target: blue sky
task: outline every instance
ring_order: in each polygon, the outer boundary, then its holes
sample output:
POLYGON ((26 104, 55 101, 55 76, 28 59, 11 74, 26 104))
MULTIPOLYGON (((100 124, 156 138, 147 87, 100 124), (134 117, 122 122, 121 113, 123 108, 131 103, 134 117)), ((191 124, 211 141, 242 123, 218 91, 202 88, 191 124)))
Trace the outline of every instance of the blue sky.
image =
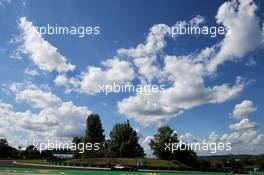
POLYGON ((167 124, 177 131, 178 135, 183 139, 194 139, 210 141, 214 140, 234 143, 233 153, 264 153, 261 147, 264 142, 263 116, 264 94, 262 93, 263 85, 264 64, 263 57, 263 2, 259 1, 244 0, 238 1, 166 1, 129 1, 113 0, 110 5, 103 1, 54 1, 0 0, 0 57, 1 109, 0 116, 4 122, 0 127, 0 137, 8 137, 9 142, 14 146, 23 145, 29 136, 44 139, 56 139, 64 141, 68 141, 71 136, 83 133, 86 115, 92 112, 100 115, 107 135, 115 123, 124 121, 128 118, 141 136, 141 144, 148 150, 146 144, 151 135, 156 133, 158 126, 167 124), (164 28, 174 26, 180 23, 189 23, 197 19, 202 20, 196 25, 201 26, 231 26, 232 30, 231 36, 219 35, 215 38, 205 35, 184 35, 173 38, 162 34, 164 28), (167 88, 165 93, 154 94, 146 96, 134 93, 114 93, 108 94, 94 92, 94 86, 114 81, 121 83, 128 82, 135 85, 141 82, 148 83, 165 84, 167 88), (100 26, 100 34, 81 38, 74 35, 40 35, 34 30, 34 26, 44 26, 48 24, 62 26, 100 26), (250 150, 244 145, 253 146, 250 150))

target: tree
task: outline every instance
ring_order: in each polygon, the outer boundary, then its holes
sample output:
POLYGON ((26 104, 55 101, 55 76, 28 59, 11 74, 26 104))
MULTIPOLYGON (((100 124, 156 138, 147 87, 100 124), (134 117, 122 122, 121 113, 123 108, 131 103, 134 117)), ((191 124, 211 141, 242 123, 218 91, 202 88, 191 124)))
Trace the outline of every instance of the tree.
POLYGON ((28 159, 36 158, 40 158, 40 153, 34 145, 29 145, 26 149, 26 150, 22 152, 24 157, 28 159))
POLYGON ((0 146, 8 145, 8 143, 6 139, 2 138, 0 140, 0 146))
POLYGON ((177 134, 168 126, 163 126, 158 129, 158 134, 154 135, 154 138, 150 140, 149 146, 153 151, 154 155, 155 155, 159 158, 165 160, 173 160, 173 155, 169 149, 165 150, 165 144, 170 143, 177 143, 179 142, 177 138, 177 134))
MULTIPOLYGON (((83 138, 81 137, 77 137, 77 136, 73 138, 72 143, 74 143, 76 146, 77 148, 79 144, 82 143, 83 143, 83 138)), ((79 150, 78 149, 74 150, 75 159, 76 158, 80 156, 79 150)))
POLYGON ((26 149, 26 151, 34 151, 38 149, 33 145, 29 145, 26 149))
POLYGON ((190 150, 187 146, 183 146, 183 145, 181 146, 186 148, 187 149, 179 150, 175 151, 173 155, 173 159, 178 160, 182 163, 189 166, 196 168, 199 167, 199 161, 198 161, 196 153, 192 150, 190 150))
POLYGON ((110 133, 110 141, 109 145, 112 156, 117 157, 143 157, 144 155, 144 151, 142 147, 140 146, 138 142, 139 138, 136 131, 131 127, 129 121, 128 121, 124 123, 119 123, 114 126, 110 133))
POLYGON ((83 143, 83 139, 84 138, 80 137, 77 136, 73 138, 72 143, 75 143, 73 144, 77 145, 81 143, 83 143))
POLYGON ((105 140, 104 130, 103 130, 101 122, 99 115, 95 114, 90 114, 87 119, 87 126, 85 138, 85 143, 99 143, 103 144, 105 140))
POLYGON ((196 153, 189 149, 188 149, 187 145, 181 145, 181 146, 186 149, 182 149, 174 150, 173 152, 169 149, 165 149, 166 145, 174 143, 179 143, 177 136, 177 134, 168 126, 163 126, 158 129, 158 134, 154 135, 154 138, 150 140, 149 144, 155 155, 159 158, 165 160, 177 160, 187 165, 192 166, 196 166, 198 162, 197 158, 196 153))
POLYGON ((11 157, 11 154, 14 149, 15 148, 10 147, 8 144, 7 140, 3 138, 1 138, 0 141, 0 158, 7 158, 11 157))
POLYGON ((96 114, 90 114, 87 119, 87 124, 86 133, 84 138, 84 142, 85 144, 89 143, 94 144, 99 144, 100 149, 95 151, 91 150, 92 151, 89 151, 85 149, 86 156, 91 157, 103 157, 102 153, 101 153, 104 149, 105 137, 104 133, 104 129, 102 128, 102 124, 100 118, 100 116, 96 114))

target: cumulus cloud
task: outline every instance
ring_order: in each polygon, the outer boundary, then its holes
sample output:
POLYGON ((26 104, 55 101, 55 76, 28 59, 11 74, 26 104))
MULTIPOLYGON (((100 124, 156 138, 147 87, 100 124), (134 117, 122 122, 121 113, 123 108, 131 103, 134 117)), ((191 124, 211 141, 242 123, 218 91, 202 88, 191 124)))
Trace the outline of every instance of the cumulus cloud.
MULTIPOLYGON (((169 27, 165 24, 158 24, 151 27, 145 41, 133 47, 127 48, 121 48, 117 50, 117 56, 102 63, 102 67, 89 66, 86 71, 77 76, 72 77, 68 77, 64 74, 58 75, 54 81, 57 86, 65 86, 67 92, 74 91, 81 93, 91 94, 95 94, 99 92, 99 86, 115 83, 130 83, 136 78, 145 83, 161 83, 166 82, 166 90, 154 93, 148 95, 139 93, 125 98, 121 100, 117 103, 118 111, 128 117, 134 119, 143 125, 155 124, 159 125, 179 115, 186 110, 199 105, 208 104, 221 103, 234 98, 242 91, 246 84, 239 76, 234 83, 217 84, 208 86, 205 82, 205 78, 217 72, 217 66, 228 60, 242 57, 247 53, 253 50, 261 45, 263 32, 259 23, 259 19, 256 15, 257 6, 250 0, 244 1, 233 1, 224 3, 218 10, 216 17, 216 22, 232 29, 232 33, 224 37, 224 40, 210 47, 203 48, 198 54, 189 54, 181 56, 161 54, 167 43, 166 40, 166 33, 169 27), (132 58, 133 65, 128 61, 120 60, 127 57, 132 58), (158 57, 161 64, 157 64, 158 57), (158 81, 154 80, 158 77, 158 81), (135 65, 136 69, 132 66, 135 65)), ((204 22, 205 18, 198 16, 189 21, 181 21, 175 23, 177 24, 187 24, 197 26, 204 22)))
POLYGON ((139 75, 141 76, 142 81, 146 81, 150 82, 154 79, 153 78, 158 76, 160 72, 159 68, 157 67, 156 62, 157 57, 156 56, 166 45, 165 37, 168 29, 168 26, 164 24, 158 24, 151 27, 145 42, 137 45, 135 48, 131 48, 127 49, 123 48, 118 49, 117 52, 119 56, 127 56, 133 58, 133 63, 137 66, 139 75))
POLYGON ((63 75, 59 75, 55 78, 54 83, 58 86, 66 86, 68 82, 68 79, 65 74, 61 74, 63 75))
POLYGON ((32 69, 26 68, 28 69, 25 69, 24 73, 27 75, 31 76, 35 76, 39 75, 39 73, 36 69, 32 69))
MULTIPOLYGON (((144 42, 137 45, 136 47, 127 49, 123 48, 118 49, 117 52, 119 56, 126 56, 131 57, 133 62, 136 66, 138 69, 138 73, 140 76, 141 81, 146 82, 144 81, 151 82, 155 77, 160 78, 160 77, 161 72, 159 66, 157 64, 157 56, 162 50, 166 45, 166 42, 165 37, 170 33, 169 31, 170 27, 164 24, 156 24, 158 25, 153 25, 150 29, 145 41, 144 42)), ((205 21, 204 17, 198 15, 186 23, 186 21, 180 21, 175 24, 176 25, 186 25, 197 26, 205 21)))
POLYGON ((33 23, 29 21, 26 17, 21 17, 18 25, 22 32, 20 41, 21 43, 21 48, 19 48, 20 52, 23 51, 23 53, 28 54, 33 62, 33 63, 37 65, 40 70, 51 72, 54 71, 60 72, 64 72, 73 71, 75 68, 75 66, 69 63, 67 63, 67 59, 62 55, 58 52, 57 48, 53 46, 41 36, 41 35, 37 30, 33 24, 33 23))
POLYGON ((233 124, 229 126, 231 128, 229 129, 238 130, 257 130, 257 125, 256 123, 251 121, 248 119, 242 119, 239 123, 233 124))
POLYGON ((165 37, 165 33, 167 32, 168 26, 164 24, 157 24, 159 25, 155 25, 151 28, 146 40, 144 43, 138 45, 134 48, 125 49, 125 48, 118 49, 117 52, 119 55, 123 55, 132 57, 134 58, 143 57, 155 55, 155 54, 163 49, 166 44, 165 37))
POLYGON ((259 132, 260 131, 246 130, 248 131, 244 130, 239 132, 238 131, 230 133, 231 134, 223 134, 220 139, 221 141, 232 144, 232 154, 259 154, 263 153, 264 149, 263 150, 264 140, 264 135, 259 132))
POLYGON ((153 152, 150 147, 149 144, 151 142, 149 141, 155 137, 149 135, 147 136, 139 139, 140 146, 141 145, 144 149, 144 151, 147 157, 154 157, 153 152))
POLYGON ((103 69, 99 67, 95 67, 93 66, 87 67, 87 71, 81 73, 81 75, 77 77, 66 78, 66 77, 62 75, 57 77, 54 82, 58 85, 61 85, 68 86, 68 89, 79 92, 90 94, 95 94, 100 92, 100 86, 105 85, 111 85, 114 83, 126 83, 130 82, 134 79, 135 75, 134 70, 131 64, 130 63, 126 61, 120 60, 117 58, 113 58, 115 59, 109 59, 105 61, 102 62, 102 65, 106 68, 104 69, 103 69))
POLYGON ((257 110, 252 101, 248 100, 245 100, 239 104, 235 105, 233 112, 229 115, 231 115, 231 117, 238 119, 242 119, 247 118, 253 113, 257 110))
POLYGON ((227 155, 234 154, 259 154, 263 153, 264 149, 263 144, 264 146, 264 135, 262 134, 257 130, 241 130, 229 133, 225 133, 219 136, 216 132, 212 131, 207 138, 203 138, 197 137, 194 134, 190 133, 181 134, 179 137, 180 140, 186 143, 209 143, 207 144, 214 143, 219 143, 230 144, 231 148, 231 150, 226 151, 222 151, 218 150, 218 151, 214 153, 210 153, 210 151, 201 150, 197 150, 197 154, 200 155, 218 155, 229 154, 227 155))
POLYGON ((5 121, 0 126, 1 133, 0 137, 7 137, 10 142, 14 145, 18 146, 16 142, 20 139, 20 140, 25 141, 27 136, 33 135, 39 138, 49 140, 47 139, 62 141, 60 140, 68 139, 74 136, 83 135, 85 128, 85 123, 87 115, 91 113, 86 106, 79 106, 75 105, 72 101, 64 101, 52 93, 33 84, 29 85, 16 83, 18 84, 10 84, 10 91, 14 93, 17 101, 21 103, 25 102, 35 108, 40 110, 37 112, 32 112, 31 110, 23 111, 16 111, 12 105, 5 103, 1 102, 0 107, 0 115, 1 121, 5 121), (17 134, 21 136, 21 138, 17 138, 17 134))
MULTIPOLYGON (((241 77, 238 77, 234 85, 226 84, 207 86, 204 82, 205 78, 217 72, 217 66, 223 64, 225 61, 243 57, 246 54, 262 45, 262 37, 263 33, 259 19, 256 15, 257 6, 250 0, 247 1, 233 1, 224 3, 219 9, 216 18, 218 24, 221 24, 232 29, 231 34, 227 34, 221 42, 201 50, 199 54, 189 54, 181 56, 162 55, 164 68, 153 67, 153 64, 159 55, 159 52, 166 46, 165 33, 161 34, 168 26, 160 24, 152 27, 145 42, 136 46, 135 48, 123 49, 118 49, 118 54, 132 57, 134 63, 139 69, 139 74, 144 77, 147 81, 152 82, 154 77, 159 77, 160 82, 169 82, 169 86, 164 91, 148 95, 138 94, 126 98, 118 102, 118 111, 130 118, 132 118, 144 125, 148 125, 154 123, 158 125, 182 113, 183 111, 199 105, 211 103, 222 103, 237 96, 243 89, 246 83, 242 81, 241 77), (140 71, 143 67, 144 72, 140 71)), ((198 17, 192 20, 193 25, 198 25, 204 21, 203 17, 198 17)))
POLYGON ((231 86, 227 84, 217 85, 208 88, 204 83, 203 77, 205 73, 203 64, 195 62, 187 57, 165 56, 165 65, 162 73, 173 83, 173 86, 169 87, 163 91, 147 94, 137 94, 124 99, 118 102, 118 108, 120 113, 124 114, 130 118, 134 118, 138 122, 143 125, 155 124, 160 125, 168 120, 181 114, 183 111, 199 105, 211 103, 221 103, 235 97, 243 90, 245 83, 238 77, 235 84, 231 86))
POLYGON ((219 7, 216 17, 217 24, 222 24, 227 27, 231 28, 231 34, 226 35, 222 42, 220 44, 220 50, 213 59, 211 59, 207 67, 210 72, 214 72, 217 68, 220 65, 226 61, 235 59, 240 58, 244 56, 258 47, 263 46, 263 31, 262 27, 260 23, 259 17, 256 16, 256 12, 258 8, 255 3, 251 0, 235 0, 226 2, 219 7))
POLYGON ((184 142, 189 142, 187 141, 192 142, 198 142, 202 140, 196 137, 192 134, 188 132, 186 133, 179 136, 179 139, 184 142))
POLYGON ((42 108, 58 107, 61 103, 61 99, 56 96, 50 92, 42 91, 44 90, 40 89, 35 85, 31 85, 31 86, 24 88, 26 87, 20 87, 16 88, 16 91, 12 91, 15 93, 16 99, 18 101, 22 102, 24 101, 30 104, 32 107, 37 108, 44 109, 42 108))
POLYGON ((162 125, 162 123, 182 113, 182 111, 178 108, 174 108, 167 105, 161 102, 161 94, 159 93, 152 93, 149 95, 143 94, 145 93, 141 93, 134 96, 131 96, 127 98, 125 98, 121 101, 118 102, 118 109, 120 113, 125 114, 128 118, 132 118, 136 121, 142 125, 146 126, 151 124, 162 125))

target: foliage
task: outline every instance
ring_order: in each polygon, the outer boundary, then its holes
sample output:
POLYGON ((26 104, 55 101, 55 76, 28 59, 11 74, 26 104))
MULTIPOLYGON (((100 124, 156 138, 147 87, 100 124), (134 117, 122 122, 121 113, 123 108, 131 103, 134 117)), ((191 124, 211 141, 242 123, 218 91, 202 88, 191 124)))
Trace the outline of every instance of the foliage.
POLYGON ((87 125, 85 139, 85 143, 89 142, 90 143, 104 143, 105 139, 104 133, 104 129, 102 127, 101 121, 99 115, 95 114, 90 114, 87 119, 87 125))
POLYGON ((154 155, 155 155, 159 158, 163 160, 172 160, 174 159, 173 155, 170 150, 165 150, 165 144, 170 143, 177 143, 179 142, 177 138, 177 134, 168 126, 163 126, 158 129, 158 134, 154 135, 154 138, 150 140, 150 147, 153 151, 154 155))
POLYGON ((129 121, 128 121, 124 123, 119 123, 114 126, 110 133, 110 144, 109 146, 113 157, 143 157, 144 155, 144 151, 142 147, 140 146, 138 142, 139 138, 136 131, 131 127, 129 121))
POLYGON ((155 134, 153 139, 151 139, 149 144, 155 155, 159 158, 163 160, 177 160, 184 164, 191 166, 197 166, 198 161, 197 158, 196 153, 191 150, 190 151, 186 145, 182 145, 180 146, 184 146, 188 149, 177 149, 179 150, 171 151, 170 149, 166 149, 165 150, 166 144, 173 143, 178 143, 179 141, 178 142, 177 134, 168 126, 163 126, 158 129, 158 133, 156 135, 155 134))
POLYGON ((13 148, 9 146, 7 140, 2 138, 0 140, 0 158, 10 158, 13 150, 14 150, 13 148))

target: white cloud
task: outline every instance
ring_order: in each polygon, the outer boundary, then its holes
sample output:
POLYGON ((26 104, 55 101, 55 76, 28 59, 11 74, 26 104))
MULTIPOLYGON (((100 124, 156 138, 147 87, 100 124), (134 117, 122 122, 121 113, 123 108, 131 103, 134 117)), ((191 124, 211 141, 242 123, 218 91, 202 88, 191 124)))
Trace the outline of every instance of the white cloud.
POLYGON ((209 135, 208 141, 214 143, 219 141, 219 137, 214 131, 210 133, 212 134, 209 135))
POLYGON ((53 46, 47 41, 43 38, 32 23, 32 22, 28 21, 26 17, 21 17, 18 25, 22 32, 21 39, 22 46, 21 46, 20 50, 22 49, 24 53, 29 54, 32 61, 37 65, 40 70, 51 72, 51 71, 64 72, 73 71, 75 68, 75 66, 69 63, 67 63, 67 59, 57 51, 57 48, 53 46))
POLYGON ((183 111, 199 105, 211 103, 222 103, 237 96, 241 92, 245 85, 238 76, 236 83, 232 86, 226 84, 218 85, 211 87, 205 87, 203 77, 205 73, 204 69, 204 65, 186 57, 165 56, 163 74, 173 83, 173 86, 169 87, 164 91, 161 91, 157 93, 151 93, 150 95, 144 94, 137 94, 124 99, 118 102, 118 109, 120 113, 125 114, 128 118, 133 118, 141 124, 144 125, 155 124, 160 125, 168 120, 181 114, 183 111))
MULTIPOLYGON (((264 149, 263 150, 264 140, 264 135, 258 130, 258 126, 257 123, 253 122, 246 118, 242 118, 241 122, 234 124, 230 124, 229 128, 236 131, 228 134, 229 133, 225 133, 219 136, 215 132, 211 132, 211 133, 207 139, 198 138, 193 135, 194 134, 188 133, 184 134, 179 137, 181 140, 186 142, 188 141, 192 143, 195 142, 219 143, 220 142, 227 143, 231 144, 231 148, 233 148, 229 151, 219 152, 216 154, 259 154, 263 153, 264 149)), ((248 115, 255 111, 255 108, 252 101, 244 100, 243 102, 237 105, 236 106, 233 113, 236 113, 238 117, 236 118, 241 119, 241 115, 242 116, 246 115, 248 118, 248 115), (243 108, 249 108, 252 110, 246 110, 243 108)), ((198 154, 202 155, 206 155, 209 153, 204 152, 200 151, 202 152, 198 152, 198 154)))
POLYGON ((155 138, 154 137, 149 135, 150 136, 147 136, 143 138, 142 137, 139 141, 140 145, 144 148, 144 151, 146 155, 146 157, 154 157, 153 152, 150 147, 149 144, 151 139, 155 138))
POLYGON ((32 87, 28 87, 24 89, 19 89, 15 92, 17 102, 18 101, 25 101, 30 104, 35 108, 39 108, 42 109, 52 107, 57 107, 59 106, 61 102, 60 98, 59 98, 50 92, 43 91, 43 90, 34 85, 30 86, 32 87))
POLYGON ((231 28, 231 34, 226 35, 224 39, 220 44, 220 50, 213 59, 211 59, 207 67, 210 72, 214 72, 217 68, 221 64, 228 60, 232 60, 234 59, 241 58, 258 47, 263 46, 263 31, 260 22, 259 18, 255 15, 258 8, 255 3, 251 0, 234 0, 232 1, 228 1, 221 5, 216 16, 217 23, 231 28))
POLYGON ((256 123, 251 121, 248 119, 242 119, 239 123, 233 124, 229 126, 231 128, 229 129, 238 130, 257 130, 257 125, 256 123))
POLYGON ((153 56, 151 57, 144 57, 136 58, 134 59, 134 63, 138 68, 138 72, 140 76, 140 79, 143 81, 151 82, 154 78, 159 76, 160 72, 160 69, 156 66, 153 64, 156 62, 156 58, 153 56))
POLYGON ((67 87, 71 86, 73 87, 69 89, 79 92, 90 94, 94 94, 99 92, 100 90, 100 85, 111 85, 114 83, 118 84, 119 83, 126 83, 131 81, 134 79, 135 75, 132 65, 129 62, 121 60, 120 60, 116 58, 114 59, 109 59, 101 63, 105 67, 104 71, 102 68, 98 67, 94 67, 92 66, 88 67, 86 72, 82 72, 80 76, 78 77, 73 77, 66 80, 65 77, 60 77, 54 81, 58 84, 61 79, 63 79, 63 83, 67 82, 67 87))
MULTIPOLYGON (((167 25, 163 24, 158 24, 151 27, 147 37, 144 43, 142 43, 138 44, 135 48, 131 48, 127 49, 123 48, 118 49, 117 52, 119 56, 127 56, 133 58, 133 63, 137 66, 141 81, 146 82, 144 81, 151 82, 155 77, 160 78, 161 71, 160 70, 158 65, 157 64, 157 54, 161 52, 164 47, 166 46, 166 42, 165 38, 170 28, 167 25)), ((177 25, 182 24, 186 25, 188 24, 192 26, 197 26, 201 23, 203 23, 205 19, 201 16, 199 15, 194 18, 189 21, 190 22, 183 21, 177 22, 176 26, 177 25)))
POLYGON ((192 134, 188 132, 179 136, 179 140, 183 141, 184 142, 198 142, 202 140, 198 138, 197 138, 192 134))
MULTIPOLYGON (((164 67, 160 69, 159 67, 152 66, 157 58, 159 53, 166 46, 165 33, 161 34, 163 30, 166 30, 167 26, 161 24, 153 26, 145 42, 134 48, 122 49, 118 50, 119 55, 124 55, 134 58, 133 61, 138 68, 139 74, 149 82, 152 82, 153 78, 157 77, 164 82, 168 82, 173 85, 168 87, 165 91, 149 95, 137 94, 126 98, 118 102, 118 108, 119 112, 125 115, 129 118, 133 118, 141 124, 146 125, 154 123, 159 125, 168 120, 180 114, 185 110, 201 105, 211 103, 222 103, 237 96, 243 89, 246 83, 241 81, 241 77, 237 78, 236 82, 233 86, 229 84, 212 85, 209 88, 204 82, 205 78, 214 74, 217 70, 217 66, 228 60, 242 57, 247 53, 255 49, 261 45, 262 35, 262 30, 259 24, 259 19, 254 12, 258 9, 251 0, 238 2, 234 1, 224 3, 219 9, 216 18, 218 24, 223 24, 224 26, 232 28, 232 33, 224 37, 223 41, 212 46, 201 50, 199 54, 191 54, 183 56, 175 56, 165 55, 162 60, 164 61, 164 67), (153 32, 154 28, 159 30, 153 32), (150 38, 156 38, 151 40, 150 38)), ((204 21, 202 17, 193 19, 193 25, 198 25, 204 21)), ((180 23, 186 23, 185 21, 180 23)))
POLYGON ((168 31, 168 26, 164 24, 158 24, 151 27, 145 42, 137 45, 135 48, 123 49, 125 48, 118 49, 117 52, 119 56, 127 56, 133 58, 133 63, 137 66, 139 75, 141 76, 142 81, 146 81, 151 82, 155 76, 156 77, 160 73, 159 69, 156 64, 155 66, 156 60, 156 55, 165 47, 166 43, 165 39, 166 33, 167 29, 168 31))
POLYGON ((120 113, 125 114, 128 118, 132 118, 140 124, 146 126, 152 124, 160 125, 164 122, 182 113, 182 111, 178 108, 169 106, 161 102, 162 98, 160 93, 153 93, 149 95, 142 93, 143 94, 139 94, 125 98, 121 101, 118 102, 118 109, 120 113))
POLYGON ((259 131, 247 130, 242 130, 244 131, 236 132, 238 131, 228 134, 223 134, 220 139, 220 141, 222 141, 226 143, 231 143, 232 149, 232 151, 228 154, 262 154, 264 150, 263 148, 264 143, 264 139, 263 134, 262 135, 259 131))
POLYGON ((72 101, 64 101, 49 91, 43 89, 35 85, 20 84, 10 84, 10 90, 15 94, 16 98, 20 102, 25 102, 29 104, 34 108, 40 109, 38 112, 33 112, 29 110, 25 111, 15 111, 12 106, 12 105, 1 102, 0 107, 0 118, 3 122, 0 126, 0 130, 1 131, 0 137, 8 137, 8 140, 15 146, 23 142, 26 142, 27 137, 33 135, 39 138, 47 140, 49 139, 54 141, 55 140, 61 141, 66 139, 71 140, 73 136, 79 136, 84 134, 85 128, 85 123, 87 116, 92 112, 87 109, 87 107, 75 105, 72 101))
POLYGON ((166 44, 165 39, 165 34, 168 28, 168 26, 164 24, 157 24, 159 25, 155 25, 151 28, 149 33, 145 42, 136 46, 136 48, 132 48, 126 49, 122 48, 117 50, 117 52, 119 55, 123 55, 128 56, 135 58, 145 57, 154 55, 158 52, 162 50, 166 44))
POLYGON ((247 118, 253 113, 257 110, 252 101, 249 100, 245 100, 239 104, 235 105, 233 112, 232 111, 231 117, 238 119, 242 119, 247 118))
POLYGON ((203 17, 204 16, 198 15, 197 16, 190 20, 189 22, 191 26, 198 26, 203 23, 205 22, 205 18, 203 17))
POLYGON ((55 78, 54 83, 58 86, 66 86, 68 82, 68 80, 65 74, 61 74, 63 75, 59 75, 55 78))
POLYGON ((39 75, 39 73, 36 69, 32 69, 26 68, 28 69, 25 69, 24 73, 30 76, 35 76, 39 75))
MULTIPOLYGON (((132 48, 121 48, 117 50, 118 58, 109 59, 102 63, 104 68, 92 66, 87 67, 87 71, 82 72, 79 76, 68 77, 64 74, 57 76, 54 81, 57 86, 65 86, 67 92, 74 91, 81 93, 91 94, 95 94, 99 92, 99 85, 105 85, 114 83, 119 83, 130 82, 136 78, 144 82, 153 83, 155 77, 160 79, 157 83, 168 82, 166 90, 162 92, 152 93, 150 95, 138 94, 125 98, 117 103, 119 112, 130 118, 134 119, 143 125, 155 124, 159 125, 180 114, 185 110, 204 104, 221 103, 236 97, 243 89, 246 84, 238 77, 234 84, 226 84, 228 83, 207 86, 204 79, 216 72, 218 66, 227 60, 243 56, 260 45, 259 36, 262 32, 258 23, 259 19, 255 15, 256 5, 250 1, 244 1, 239 4, 235 1, 224 3, 219 9, 216 18, 218 23, 232 28, 232 34, 226 35, 223 41, 212 46, 204 48, 197 54, 190 54, 183 56, 176 56, 166 55, 159 60, 161 63, 158 67, 157 60, 166 44, 166 33, 169 27, 164 24, 158 24, 151 27, 145 41, 132 48), (131 57, 136 69, 127 61, 119 60, 125 57, 131 57), (251 43, 256 39, 255 44, 251 43), (250 41, 248 45, 246 41, 250 41)), ((188 22, 184 21, 177 22, 176 25, 180 23, 190 23, 190 25, 199 25, 205 21, 204 17, 198 16, 188 22)), ((32 26, 31 22, 27 22, 28 26, 32 26)))
POLYGON ((211 132, 207 138, 201 138, 197 137, 190 133, 186 133, 179 136, 180 140, 186 143, 209 143, 207 144, 214 143, 219 143, 230 144, 231 148, 231 150, 226 150, 222 151, 218 150, 217 151, 216 153, 210 153, 210 151, 200 150, 196 150, 197 154, 200 155, 219 155, 228 154, 226 155, 235 154, 254 154, 254 155, 263 153, 264 149, 263 144, 264 146, 264 135, 259 132, 260 131, 254 130, 239 130, 241 131, 237 131, 229 133, 225 133, 221 135, 218 135, 215 131, 211 132))

